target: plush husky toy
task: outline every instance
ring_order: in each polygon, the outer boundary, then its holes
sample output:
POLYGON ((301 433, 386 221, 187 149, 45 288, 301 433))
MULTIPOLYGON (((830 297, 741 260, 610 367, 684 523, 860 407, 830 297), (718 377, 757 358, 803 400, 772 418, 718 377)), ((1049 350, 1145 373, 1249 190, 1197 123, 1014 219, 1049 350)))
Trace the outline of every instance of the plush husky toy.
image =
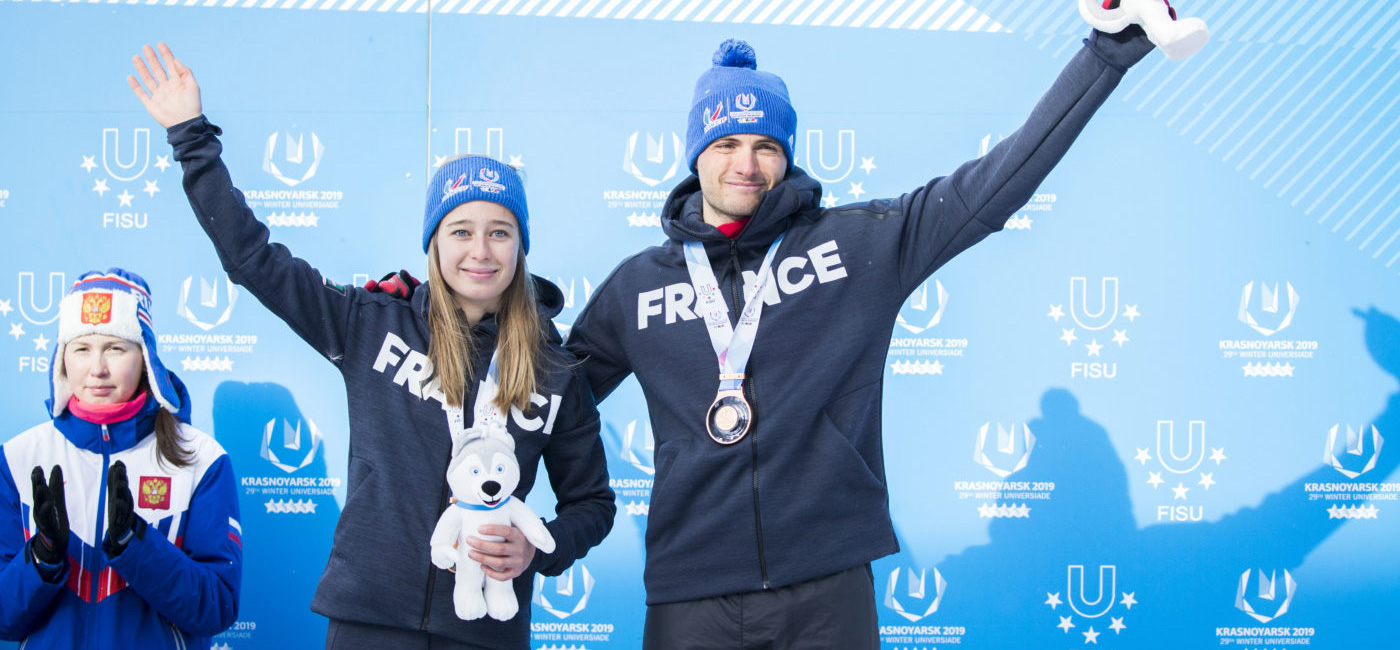
POLYGON ((555 541, 543 523, 525 503, 511 496, 519 482, 520 471, 514 451, 514 439, 498 424, 494 426, 469 429, 457 445, 447 472, 447 479, 454 501, 441 516, 430 539, 432 563, 443 570, 456 567, 454 606, 456 615, 463 620, 478 619, 485 615, 503 621, 513 618, 518 611, 519 605, 510 582, 486 577, 480 564, 468 557, 467 537, 489 538, 478 533, 478 527, 485 524, 515 526, 538 550, 548 553, 555 549, 555 541))
POLYGON ((1201 49, 1209 39, 1209 32, 1203 20, 1194 17, 1178 20, 1175 11, 1166 0, 1079 0, 1078 4, 1081 15, 1095 29, 1107 33, 1116 33, 1132 24, 1141 24, 1149 39, 1171 60, 1180 60, 1189 57, 1201 49))

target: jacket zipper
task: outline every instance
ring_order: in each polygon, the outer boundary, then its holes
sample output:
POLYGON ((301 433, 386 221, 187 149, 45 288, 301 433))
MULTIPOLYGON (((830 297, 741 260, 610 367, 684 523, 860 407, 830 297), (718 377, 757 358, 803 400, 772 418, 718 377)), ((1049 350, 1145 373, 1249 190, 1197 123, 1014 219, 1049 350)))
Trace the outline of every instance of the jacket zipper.
MULTIPOLYGON (((752 491, 755 516, 755 527, 757 542, 757 549, 761 575, 762 589, 767 590, 771 588, 767 570, 760 505, 758 465, 759 461, 759 451, 757 437, 757 419, 755 415, 749 435, 752 467, 752 491)), ((731 304, 735 305, 736 314, 741 313, 745 305, 743 301, 742 288, 744 284, 742 269, 739 261, 736 241, 731 239, 729 243, 730 260, 735 274, 731 287, 731 304)), ((752 376, 746 377, 743 386, 743 394, 756 415, 757 408, 752 376)), ((755 299, 762 299, 762 295, 755 295, 755 299)))
MULTIPOLYGON (((98 554, 103 554, 102 545, 104 538, 104 520, 107 510, 108 475, 111 465, 111 440, 108 425, 101 424, 103 466, 99 482, 98 503, 94 541, 98 554)), ((90 591, 89 597, 94 603, 101 584, 101 572, 97 572, 89 586, 90 591)))
MULTIPOLYGON (((423 613, 420 625, 420 631, 428 632, 428 627, 437 571, 437 567, 430 562, 429 565, 429 577, 425 597, 423 613)), ((448 501, 448 486, 444 480, 440 496, 440 511, 446 508, 448 501)), ((442 474, 445 475, 446 469, 444 466, 442 474)))

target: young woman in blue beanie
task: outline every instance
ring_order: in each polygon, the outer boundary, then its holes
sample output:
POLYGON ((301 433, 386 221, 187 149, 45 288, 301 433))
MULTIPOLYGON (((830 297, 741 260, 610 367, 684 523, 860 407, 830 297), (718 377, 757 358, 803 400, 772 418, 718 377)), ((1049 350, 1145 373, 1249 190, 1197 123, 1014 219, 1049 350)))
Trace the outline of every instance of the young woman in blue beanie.
POLYGON ((468 156, 444 163, 429 183, 423 233, 429 280, 409 301, 334 284, 283 246, 269 243, 269 233, 248 208, 220 158, 220 129, 203 117, 199 89, 191 71, 161 43, 159 56, 149 45, 133 60, 139 76, 127 80, 152 117, 165 128, 183 169, 186 194, 231 280, 245 287, 343 373, 350 411, 348 494, 335 531, 332 550, 310 607, 330 619, 326 648, 434 648, 517 649, 529 646, 529 604, 511 615, 462 620, 453 611, 453 576, 431 564, 429 540, 440 514, 450 505, 446 473, 455 443, 486 418, 504 419, 521 471, 515 498, 526 497, 542 458, 557 500, 556 517, 546 524, 557 545, 552 553, 537 552, 514 526, 482 526, 470 541, 469 557, 482 564, 488 579, 513 582, 517 603, 529 603, 534 574, 557 575, 601 541, 611 527, 615 511, 593 397, 550 319, 562 309, 562 293, 552 284, 527 272, 528 210, 520 178, 513 169, 488 157, 468 156))
POLYGON ((237 617, 242 558, 236 481, 227 454, 212 437, 189 426, 189 397, 180 379, 161 365, 151 324, 149 287, 140 276, 117 268, 83 274, 62 300, 48 406, 51 420, 26 430, 0 447, 0 639, 21 641, 22 648, 210 648, 211 637, 230 627, 237 617))

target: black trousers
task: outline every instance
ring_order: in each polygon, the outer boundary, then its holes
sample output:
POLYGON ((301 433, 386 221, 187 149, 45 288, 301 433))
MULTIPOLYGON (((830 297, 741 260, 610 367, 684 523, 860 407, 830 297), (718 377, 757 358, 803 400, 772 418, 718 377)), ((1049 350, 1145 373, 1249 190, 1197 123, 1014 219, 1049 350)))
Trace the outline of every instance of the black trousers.
POLYGON ((466 644, 450 639, 420 631, 331 619, 327 631, 326 650, 482 650, 481 646, 466 644))
POLYGON ((647 610, 643 646, 644 650, 879 650, 880 645, 873 578, 869 564, 832 575, 777 589, 651 606, 647 610))

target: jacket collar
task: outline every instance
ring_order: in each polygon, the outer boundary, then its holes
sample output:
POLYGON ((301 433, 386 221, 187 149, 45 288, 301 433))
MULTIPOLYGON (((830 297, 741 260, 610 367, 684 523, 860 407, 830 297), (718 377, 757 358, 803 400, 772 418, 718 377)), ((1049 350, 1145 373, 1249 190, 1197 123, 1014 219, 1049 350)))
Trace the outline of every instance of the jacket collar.
MULTIPOLYGON (((765 194, 751 219, 734 242, 742 249, 765 248, 797 218, 812 218, 820 210, 819 203, 822 193, 821 184, 798 167, 793 167, 782 181, 765 194)), ((691 241, 714 242, 727 241, 727 237, 716 228, 703 220, 702 211, 703 198, 698 177, 691 175, 673 189, 663 209, 661 222, 663 230, 670 239, 683 243, 691 241)))
MULTIPOLYGON (((65 409, 63 413, 53 419, 53 423, 69 442, 82 449, 99 454, 120 452, 133 447, 153 433, 156 414, 161 408, 158 400, 148 398, 142 410, 127 420, 106 425, 104 439, 104 425, 92 423, 77 416, 70 410, 65 409)), ((184 386, 180 385, 182 396, 186 403, 188 396, 184 392, 184 386)))

